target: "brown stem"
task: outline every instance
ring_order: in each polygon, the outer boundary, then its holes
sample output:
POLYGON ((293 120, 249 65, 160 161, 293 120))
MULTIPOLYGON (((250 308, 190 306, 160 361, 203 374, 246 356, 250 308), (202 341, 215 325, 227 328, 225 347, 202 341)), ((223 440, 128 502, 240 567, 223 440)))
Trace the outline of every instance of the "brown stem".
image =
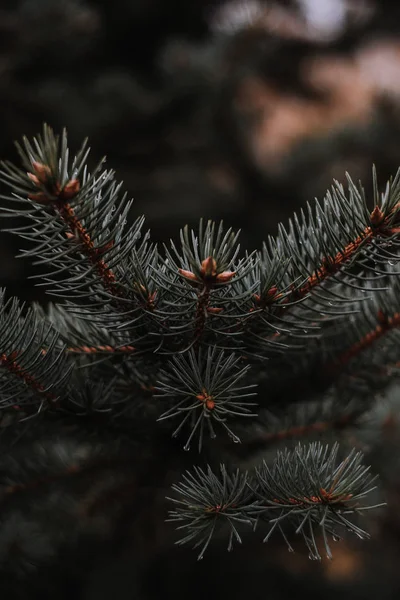
POLYGON ((209 284, 205 283, 203 289, 199 292, 198 299, 195 321, 195 335, 196 343, 198 343, 203 333, 207 316, 207 308, 209 307, 210 297, 211 288, 209 284))
POLYGON ((260 436, 252 440, 251 439, 251 444, 272 444, 283 440, 301 437, 316 432, 323 432, 330 429, 340 429, 349 425, 353 419, 359 413, 351 413, 346 415, 341 415, 331 420, 321 421, 303 425, 289 427, 276 432, 268 433, 264 433, 260 436))
MULTIPOLYGON (((320 267, 315 270, 313 274, 309 277, 304 285, 300 289, 293 292, 296 300, 303 298, 306 295, 315 287, 330 276, 338 272, 342 265, 352 257, 362 244, 369 244, 378 232, 377 228, 368 227, 364 230, 363 234, 350 243, 341 251, 337 253, 335 257, 331 257, 325 258, 320 267)), ((289 296, 285 300, 289 302, 293 299, 289 296)))
POLYGON ((86 254, 96 269, 103 282, 105 289, 114 296, 121 297, 122 295, 121 291, 116 288, 116 277, 113 271, 101 257, 102 249, 96 248, 89 234, 81 222, 76 216, 74 210, 70 204, 59 200, 56 205, 61 217, 68 224, 73 235, 77 236, 83 247, 86 254))
POLYGON ((27 386, 42 394, 52 405, 56 404, 58 400, 56 396, 50 392, 45 390, 44 386, 31 375, 22 368, 16 360, 19 352, 14 351, 8 355, 4 354, 0 355, 0 363, 11 373, 22 380, 27 386))
MULTIPOLYGON (((317 286, 329 277, 338 272, 344 263, 351 259, 360 247, 370 243, 378 234, 384 236, 389 236, 396 233, 400 233, 400 229, 389 223, 394 211, 398 209, 397 204, 391 213, 384 218, 378 223, 376 223, 377 211, 377 206, 370 216, 371 220, 371 225, 365 228, 362 234, 353 241, 346 245, 344 249, 337 253, 335 257, 328 257, 324 258, 320 265, 307 280, 301 288, 292 290, 277 307, 274 316, 281 316, 286 310, 290 310, 289 302, 300 301, 317 286)), ((266 300, 256 297, 256 303, 260 309, 264 309, 280 296, 278 290, 274 285, 269 292, 270 298, 266 300), (272 289, 274 293, 270 293, 272 289)), ((281 336, 280 332, 276 332, 267 338, 274 339, 281 336)), ((379 208, 379 214, 382 214, 379 208)))
POLYGON ((67 351, 72 354, 97 354, 106 353, 119 354, 117 353, 130 354, 136 350, 133 346, 129 345, 118 347, 113 347, 108 345, 94 346, 88 346, 84 345, 86 346, 68 347, 67 351))
POLYGON ((396 313, 391 317, 386 317, 380 310, 377 316, 378 316, 379 323, 373 330, 369 332, 362 338, 339 356, 334 363, 336 367, 345 365, 362 351, 366 349, 388 332, 400 325, 400 313, 396 313))

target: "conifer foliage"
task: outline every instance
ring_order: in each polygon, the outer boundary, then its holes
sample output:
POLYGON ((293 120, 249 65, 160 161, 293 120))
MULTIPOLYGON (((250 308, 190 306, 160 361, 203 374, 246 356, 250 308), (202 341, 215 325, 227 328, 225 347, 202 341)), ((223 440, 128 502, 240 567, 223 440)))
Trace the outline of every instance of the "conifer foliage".
MULTIPOLYGON (((358 523, 359 517, 382 502, 375 491, 376 482, 361 452, 342 443, 320 440, 321 435, 360 426, 397 373, 399 361, 400 170, 381 193, 375 172, 372 194, 368 194, 348 176, 347 190, 336 181, 324 199, 308 205, 265 241, 261 251, 242 251, 238 234, 218 223, 202 221, 196 231, 184 228, 179 242, 160 247, 152 241, 141 216, 131 221, 134 206, 103 161, 89 172, 87 143, 71 158, 65 130, 59 137, 46 124, 41 135, 18 146, 22 166, 2 162, 1 181, 9 187, 2 219, 11 219, 8 229, 27 242, 20 255, 31 258, 42 267, 41 282, 57 302, 28 308, 2 294, 0 314, 0 428, 7 457, 1 471, 0 543, 4 543, 4 533, 13 497, 43 486, 65 486, 67 478, 78 486, 71 492, 79 507, 79 486, 87 473, 92 473, 97 502, 106 497, 108 509, 119 501, 140 445, 142 466, 135 469, 135 480, 138 486, 155 463, 162 483, 162 461, 149 457, 161 438, 164 457, 186 449, 164 504, 168 528, 176 521, 180 536, 177 543, 194 545, 201 559, 214 537, 226 534, 228 549, 239 543, 245 530, 262 530, 264 542, 280 532, 291 550, 292 537, 301 534, 311 558, 332 557, 330 542, 347 530, 364 539, 369 535, 358 523), (36 442, 37 461, 13 459, 15 449, 38 421, 48 437, 66 423, 75 442, 36 442), (113 460, 125 465, 117 474, 110 466, 113 460), (101 487, 93 473, 103 465, 101 487), (244 462, 261 452, 259 462, 244 462)), ((38 563, 43 566, 49 558, 44 551, 38 563)))

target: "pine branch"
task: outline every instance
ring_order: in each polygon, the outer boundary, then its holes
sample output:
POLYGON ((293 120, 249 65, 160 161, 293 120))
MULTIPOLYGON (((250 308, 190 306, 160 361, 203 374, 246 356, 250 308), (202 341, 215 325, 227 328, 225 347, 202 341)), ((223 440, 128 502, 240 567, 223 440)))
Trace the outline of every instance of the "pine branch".
POLYGON ((10 409, 18 412, 20 419, 24 419, 49 407, 56 407, 65 395, 65 387, 70 378, 73 364, 69 363, 63 347, 59 348, 58 343, 59 335, 50 324, 36 318, 35 314, 29 309, 24 316, 23 309, 15 298, 5 301, 4 292, 0 293, 0 408, 2 419, 10 409))
POLYGON ((319 398, 313 402, 297 403, 287 406, 279 411, 263 410, 258 414, 258 418, 252 429, 248 428, 242 441, 243 453, 248 454, 268 449, 284 441, 310 438, 331 432, 337 434, 344 433, 350 428, 359 427, 362 419, 371 408, 371 403, 366 401, 361 405, 358 399, 353 398, 347 402, 342 398, 331 395, 333 397, 319 398))
POLYGON ((162 435, 185 436, 184 450, 189 450, 194 439, 210 464, 207 471, 199 467, 173 487, 178 496, 171 519, 183 522, 184 542, 193 541, 203 555, 219 525, 225 523, 229 531, 229 550, 241 537, 241 526, 269 524, 269 534, 279 530, 285 539, 289 528, 302 535, 312 558, 320 558, 317 534, 330 557, 328 535, 336 536, 341 526, 364 538, 368 535, 348 518, 371 507, 362 504, 374 481, 355 450, 339 462, 337 444, 330 449, 318 442, 279 452, 272 466, 264 462, 254 473, 232 473, 223 463, 215 474, 224 443, 212 445, 218 429, 249 452, 288 440, 340 431, 359 424, 379 393, 394 379, 386 367, 398 363, 400 208, 400 170, 381 195, 374 170, 373 207, 369 207, 365 194, 348 176, 348 195, 337 181, 323 201, 295 216, 257 251, 240 253, 239 233, 209 221, 201 221, 198 230, 182 229, 179 246, 172 243, 160 250, 147 233, 142 234, 143 217, 128 225, 131 207, 112 173, 99 165, 91 175, 85 165, 89 154, 85 143, 71 162, 65 130, 59 139, 47 125, 40 136, 19 148, 24 170, 3 162, 0 177, 12 190, 5 198, 14 205, 5 209, 6 216, 27 216, 31 223, 9 229, 34 245, 22 255, 32 257, 50 271, 42 277, 51 294, 59 295, 65 303, 44 310, 37 306, 24 321, 21 310, 9 304, 1 313, 4 350, 0 349, 0 359, 7 393, 1 406, 7 414, 17 405, 25 418, 54 403, 56 414, 88 423, 107 423, 118 430, 159 421, 162 435), (250 418, 256 405, 260 408, 256 427, 250 418))
POLYGON ((207 473, 198 468, 183 477, 183 483, 174 485, 172 489, 178 494, 178 498, 170 498, 177 506, 170 514, 170 520, 184 523, 177 529, 185 529, 188 533, 179 543, 196 542, 194 547, 202 546, 198 559, 202 558, 217 528, 222 523, 228 523, 230 528, 228 549, 232 548, 233 539, 241 542, 240 534, 234 522, 256 526, 262 519, 270 523, 270 529, 263 542, 268 541, 275 530, 279 530, 292 550, 283 528, 287 522, 295 533, 302 535, 312 558, 321 559, 317 544, 316 527, 321 531, 324 548, 328 557, 332 557, 327 535, 336 539, 343 528, 362 538, 367 538, 368 534, 350 521, 347 515, 355 515, 376 507, 360 504, 373 489, 374 478, 369 473, 369 468, 362 465, 362 454, 353 451, 341 462, 337 464, 338 444, 333 444, 332 449, 319 443, 314 443, 306 447, 299 444, 294 451, 279 452, 271 468, 265 462, 251 475, 237 471, 230 477, 222 465, 218 476, 208 467, 207 473), (280 516, 273 516, 277 510, 280 516))
POLYGON ((189 351, 187 358, 183 356, 176 357, 170 362, 168 371, 161 371, 156 389, 159 397, 170 397, 173 401, 173 405, 159 417, 160 421, 176 417, 183 416, 182 420, 172 435, 177 436, 185 425, 189 423, 191 432, 183 449, 189 450, 191 442, 198 429, 198 448, 200 453, 202 447, 205 426, 211 439, 216 437, 213 424, 222 426, 234 442, 240 442, 226 421, 236 417, 251 417, 258 416, 250 411, 255 404, 247 399, 256 395, 252 390, 255 386, 250 384, 241 385, 249 369, 249 366, 240 367, 239 360, 232 355, 225 356, 224 352, 209 349, 205 355, 200 351, 196 354, 193 350, 189 351))
POLYGON ((256 472, 257 488, 256 492, 263 505, 263 510, 279 510, 279 516, 268 520, 273 524, 264 541, 268 540, 276 528, 281 530, 284 521, 288 521, 298 534, 302 534, 310 553, 310 557, 321 560, 316 541, 314 527, 318 526, 321 530, 325 550, 328 558, 332 557, 327 535, 338 536, 337 529, 344 528, 363 539, 369 537, 367 533, 351 522, 345 515, 357 514, 378 506, 363 505, 359 502, 376 487, 372 485, 376 478, 369 475, 369 467, 364 467, 361 463, 363 456, 353 450, 344 460, 337 464, 338 445, 334 444, 331 449, 319 443, 313 443, 306 448, 300 445, 293 451, 278 452, 276 461, 270 469, 265 462, 256 472))
POLYGON ((241 538, 236 525, 242 523, 253 526, 255 519, 254 514, 256 506, 254 502, 254 495, 248 485, 248 477, 247 473, 241 474, 238 469, 232 476, 228 474, 225 467, 221 464, 220 475, 214 474, 209 466, 206 472, 199 468, 194 467, 194 473, 187 472, 181 484, 175 484, 171 487, 179 496, 179 498, 167 498, 179 506, 174 510, 170 511, 169 521, 183 522, 185 523, 177 528, 187 530, 188 534, 177 543, 182 544, 195 541, 194 548, 202 546, 198 559, 202 559, 216 529, 222 522, 228 524, 230 530, 229 537, 228 550, 232 550, 234 540, 241 543, 241 538))
POLYGON ((132 202, 126 202, 126 195, 119 199, 120 185, 113 181, 114 173, 110 171, 101 171, 103 160, 90 175, 85 165, 89 153, 86 140, 74 159, 70 162, 65 129, 60 140, 46 124, 43 129, 43 135, 34 139, 33 145, 24 137, 24 146, 17 145, 26 172, 7 162, 2 162, 1 180, 13 188, 14 195, 3 197, 7 200, 20 203, 27 208, 7 208, 4 215, 28 217, 35 224, 8 229, 20 236, 33 242, 35 246, 32 250, 23 252, 22 256, 33 256, 38 264, 51 266, 51 271, 42 277, 46 283, 54 286, 50 292, 69 298, 90 298, 94 306, 112 303, 112 307, 127 313, 132 302, 123 280, 119 280, 116 270, 120 262, 130 251, 140 236, 140 230, 143 220, 139 220, 127 233, 123 229, 132 202))

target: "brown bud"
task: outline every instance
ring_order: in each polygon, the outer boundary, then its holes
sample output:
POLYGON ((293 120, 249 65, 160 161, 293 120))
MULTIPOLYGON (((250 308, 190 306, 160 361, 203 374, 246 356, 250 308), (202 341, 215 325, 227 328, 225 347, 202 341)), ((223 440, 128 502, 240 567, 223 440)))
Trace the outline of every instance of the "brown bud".
POLYGON ((30 180, 37 186, 41 185, 40 184, 40 182, 37 176, 32 173, 28 172, 27 171, 27 175, 30 180))
POLYGON ((32 161, 32 166, 35 173, 40 183, 45 184, 51 176, 51 172, 50 168, 46 165, 43 164, 36 161, 32 161))
POLYGON ((217 314, 223 311, 223 308, 221 307, 208 307, 206 311, 212 314, 217 314))
POLYGON ((206 406, 208 410, 210 410, 214 409, 215 405, 215 402, 212 397, 209 397, 206 401, 206 406))
POLYGON ((150 305, 150 306, 154 306, 157 295, 157 291, 155 291, 148 295, 148 301, 150 305))
POLYGON ((400 233, 400 228, 398 227, 394 227, 387 230, 386 233, 390 235, 394 235, 400 233))
POLYGON ((52 200, 52 199, 48 197, 45 193, 41 192, 34 194, 30 194, 29 193, 28 198, 40 204, 45 205, 51 204, 52 200))
POLYGON ((179 268, 178 270, 181 275, 186 278, 192 281, 196 281, 197 282, 198 280, 196 276, 193 272, 179 268))
POLYGON ((208 410, 212 410, 215 406, 215 401, 213 397, 209 395, 206 389, 203 389, 201 394, 197 394, 196 398, 204 404, 208 410))
POLYGON ((374 210, 371 212, 370 217, 370 222, 372 226, 377 226, 382 223, 382 222, 384 218, 384 214, 380 207, 379 206, 375 206, 374 210))
POLYGON ((209 256, 209 257, 203 260, 201 264, 201 269, 200 271, 203 277, 207 278, 211 278, 215 277, 217 273, 216 268, 217 270, 217 265, 215 259, 211 256, 209 256))
POLYGON ((218 283, 226 283, 230 281, 236 274, 236 272, 226 271, 225 271, 217 275, 216 279, 218 283))
POLYGON ((66 200, 70 200, 72 199, 77 195, 80 190, 80 183, 78 179, 72 179, 65 185, 63 189, 61 194, 63 199, 66 200))
POLYGON ((270 297, 274 297, 277 293, 278 290, 276 286, 273 286, 268 290, 267 295, 270 297))

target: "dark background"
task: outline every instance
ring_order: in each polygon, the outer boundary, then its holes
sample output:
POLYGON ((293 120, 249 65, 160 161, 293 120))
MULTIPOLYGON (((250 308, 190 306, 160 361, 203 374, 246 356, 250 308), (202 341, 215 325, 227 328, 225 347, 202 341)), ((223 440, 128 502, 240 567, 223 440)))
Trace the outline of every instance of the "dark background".
MULTIPOLYGON (((295 210, 325 193, 334 178, 344 181, 346 169, 369 189, 372 164, 376 163, 381 184, 400 166, 400 4, 381 0, 330 2, 314 0, 329 11, 318 27, 312 27, 300 2, 223 2, 200 0, 2 0, 0 7, 0 157, 16 160, 13 140, 39 132, 44 120, 58 130, 67 126, 71 147, 76 150, 84 137, 89 136, 93 163, 105 154, 135 202, 132 217, 144 214, 156 240, 175 238, 183 224, 195 225, 201 216, 225 221, 227 225, 242 229, 243 248, 253 249, 295 210)), ((242 598, 246 593, 257 598, 290 598, 299 593, 358 598, 396 598, 400 592, 396 564, 399 558, 398 432, 396 424, 384 430, 385 442, 377 463, 389 490, 391 505, 375 526, 373 541, 360 544, 352 540, 335 546, 335 560, 318 565, 308 560, 303 549, 292 556, 279 544, 270 548, 249 545, 231 555, 212 553, 200 564, 192 553, 162 551, 149 568, 148 586, 151 597, 242 598)), ((35 272, 30 263, 13 259, 22 242, 2 232, 0 239, 0 284, 24 299, 44 299, 43 292, 26 279, 35 272)), ((110 567, 105 582, 100 571, 87 597, 97 598, 107 586, 130 598, 129 554, 110 567)))
MULTIPOLYGON (((327 7, 321 28, 308 26, 299 2, 180 0, 1 0, 0 13, 0 157, 15 160, 13 140, 38 133, 45 120, 57 130, 67 126, 72 150, 77 150, 84 137, 89 136, 93 163, 104 155, 135 201, 133 216, 144 214, 156 240, 169 240, 187 223, 196 225, 200 217, 223 219, 227 225, 242 229, 242 247, 253 249, 298 207, 323 195, 334 177, 343 180, 346 169, 368 189, 373 161, 383 183, 399 166, 400 9, 385 1, 378 2, 317 0, 314 4, 327 7), (343 22, 339 29, 332 26, 341 15, 343 22)), ((13 258, 21 243, 2 233, 0 244, 0 282, 12 292, 30 299, 40 292, 25 280, 32 267, 13 258)))

